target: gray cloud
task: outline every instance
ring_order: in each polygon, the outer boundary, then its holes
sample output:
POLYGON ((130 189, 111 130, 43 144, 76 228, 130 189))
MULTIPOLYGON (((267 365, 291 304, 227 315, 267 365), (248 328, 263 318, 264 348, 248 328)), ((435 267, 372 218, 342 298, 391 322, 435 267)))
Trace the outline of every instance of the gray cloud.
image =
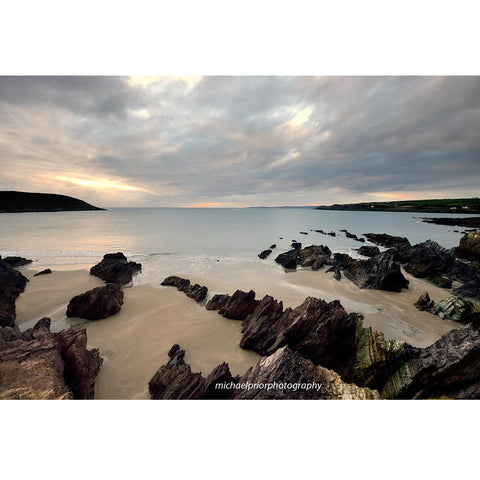
POLYGON ((194 85, 176 78, 162 77, 146 86, 122 77, 1 77, 0 85, 0 187, 33 190, 57 189, 103 205, 148 205, 169 206, 216 202, 227 206, 236 205, 323 203, 373 199, 403 194, 407 198, 414 196, 477 196, 480 179, 480 77, 206 77, 194 85), (106 185, 91 184, 92 179, 101 179, 106 185))

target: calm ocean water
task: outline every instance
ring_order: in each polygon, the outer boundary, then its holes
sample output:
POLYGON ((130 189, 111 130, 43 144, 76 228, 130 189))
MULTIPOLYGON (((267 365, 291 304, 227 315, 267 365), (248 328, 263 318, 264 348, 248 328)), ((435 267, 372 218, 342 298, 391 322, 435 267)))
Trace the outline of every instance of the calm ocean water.
MULTIPOLYGON (((145 273, 135 281, 142 283, 156 281, 173 272, 193 272, 201 275, 217 260, 234 263, 261 262, 256 255, 276 242, 278 252, 287 250, 292 240, 301 241, 303 245, 318 244, 328 245, 332 251, 346 252, 355 255, 354 249, 363 244, 347 238, 339 230, 344 228, 357 235, 370 232, 405 236, 414 244, 431 238, 447 248, 457 246, 462 234, 453 232, 462 228, 426 224, 417 217, 426 216, 455 216, 446 214, 427 215, 415 213, 323 211, 311 209, 270 209, 266 208, 234 209, 144 208, 113 208, 106 211, 0 214, 0 256, 19 255, 35 260, 34 268, 58 267, 63 268, 78 267, 95 264, 107 252, 123 251, 130 259, 143 263, 145 273), (337 232, 336 238, 309 231, 319 229, 337 232), (301 235, 299 231, 308 231, 309 235, 301 235)), ((272 257, 266 262, 274 262, 272 257)))

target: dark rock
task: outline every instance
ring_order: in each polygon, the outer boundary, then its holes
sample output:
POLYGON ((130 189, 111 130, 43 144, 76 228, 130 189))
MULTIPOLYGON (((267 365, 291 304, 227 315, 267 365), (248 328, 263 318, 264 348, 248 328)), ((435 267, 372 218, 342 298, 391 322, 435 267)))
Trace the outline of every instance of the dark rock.
POLYGON ((21 257, 15 256, 9 256, 2 259, 13 267, 17 267, 22 266, 29 264, 33 262, 32 260, 21 257))
POLYGON ((35 274, 34 275, 34 276, 38 276, 42 275, 51 274, 52 272, 52 270, 50 269, 45 269, 35 274))
POLYGON ((455 250, 455 255, 460 258, 475 261, 480 261, 480 233, 472 232, 464 235, 460 240, 459 245, 455 250))
POLYGON ((207 302, 206 307, 207 310, 219 310, 224 307, 229 300, 230 296, 226 294, 216 294, 207 302))
POLYGON ((430 299, 428 292, 424 292, 419 298, 414 304, 414 305, 418 310, 423 311, 431 312, 432 307, 436 304, 435 303, 434 301, 430 299))
POLYGON ((238 388, 232 389, 231 399, 380 399, 378 391, 373 391, 367 388, 361 388, 353 384, 344 383, 339 375, 333 371, 317 365, 285 346, 269 356, 261 359, 255 366, 250 368, 238 381, 237 385, 245 385, 246 388, 238 388), (248 388, 249 385, 264 385, 264 388, 248 388))
POLYGON ((117 284, 108 284, 103 287, 97 287, 71 299, 68 305, 66 313, 67 317, 78 317, 90 320, 96 320, 106 318, 119 312, 123 303, 124 293, 117 284))
POLYGON ((276 248, 278 246, 275 244, 273 244, 268 248, 272 250, 276 248))
POLYGON ((168 353, 168 357, 171 358, 180 350, 180 348, 179 344, 174 344, 171 348, 168 353))
POLYGON ((336 233, 332 231, 333 232, 328 232, 327 235, 334 237, 336 237, 336 233))
POLYGON ((312 230, 315 232, 320 233, 324 235, 326 235, 326 234, 323 230, 319 229, 321 230, 312 230))
POLYGON ((85 329, 76 330, 68 329, 58 333, 50 333, 49 328, 50 319, 44 317, 33 328, 21 333, 15 332, 10 327, 0 328, 0 398, 9 399, 94 399, 95 378, 99 371, 102 361, 97 349, 91 350, 86 350, 87 334, 85 329))
POLYGON ((300 234, 304 235, 308 235, 308 232, 300 232, 300 234))
POLYGON ((423 222, 431 223, 441 225, 457 226, 466 227, 473 227, 480 228, 480 217, 466 217, 458 218, 446 217, 426 218, 422 218, 423 222))
POLYGON ((15 324, 16 313, 15 302, 18 297, 25 289, 26 284, 29 280, 22 274, 13 268, 9 263, 2 259, 0 259, 0 327, 8 326, 13 327, 15 324))
POLYGON ((348 238, 361 242, 365 242, 365 240, 366 239, 357 237, 357 235, 351 233, 346 230, 342 230, 340 231, 345 232, 347 238, 348 238))
POLYGON ((272 250, 270 249, 268 249, 263 251, 257 256, 261 259, 264 259, 268 257, 272 252, 272 250))
POLYGON ((373 257, 381 253, 378 247, 374 246, 362 246, 356 250, 361 255, 368 257, 373 257))
POLYGON ((374 289, 399 292, 404 288, 408 288, 408 282, 401 272, 399 265, 387 251, 366 260, 357 260, 352 258, 348 255, 338 253, 334 254, 335 264, 341 269, 345 276, 356 284, 360 288, 374 289))
POLYGON ((286 269, 296 269, 299 250, 295 249, 294 249, 278 255, 275 259, 275 262, 280 264, 281 265, 286 269))
POLYGON ((193 284, 195 285, 191 285, 186 291, 186 295, 190 298, 193 298, 195 301, 200 302, 205 299, 206 295, 207 295, 208 289, 206 286, 201 286, 198 284, 193 284))
POLYGON ((186 292, 190 286, 190 281, 189 279, 185 279, 177 276, 169 276, 162 281, 161 285, 164 286, 172 286, 176 287, 179 291, 186 292))
POLYGON ((161 285, 166 286, 174 286, 180 291, 184 292, 189 298, 193 298, 195 301, 200 302, 205 299, 208 289, 206 286, 202 286, 198 284, 190 285, 190 280, 186 279, 176 276, 169 276, 162 281, 161 285))
POLYGON ((297 257, 296 262, 303 267, 310 267, 314 270, 318 270, 331 261, 331 252, 328 246, 322 246, 324 245, 316 246, 312 245, 305 248, 299 251, 297 257))
POLYGON ((310 361, 301 357, 298 353, 284 347, 279 350, 269 357, 260 359, 258 363, 247 371, 242 377, 232 377, 227 363, 219 364, 205 379, 200 373, 192 373, 189 365, 184 363, 180 365, 173 365, 169 362, 161 367, 149 382, 149 390, 152 399, 379 399, 379 393, 350 384, 345 384, 337 373, 315 365, 310 361))
POLYGON ((338 301, 327 303, 320 299, 308 297, 303 304, 292 310, 288 307, 284 312, 282 303, 269 296, 265 296, 253 313, 244 320, 242 331, 241 348, 250 349, 262 355, 270 355, 280 348, 286 345, 317 364, 336 371, 341 374, 353 361, 355 353, 355 342, 357 326, 361 317, 357 314, 348 314, 338 301))
POLYGON ((292 248, 296 250, 300 250, 302 248, 302 244, 299 242, 297 242, 293 241, 291 245, 292 248))
MULTIPOLYGON (((232 296, 227 296, 227 299, 223 302, 219 312, 219 314, 227 318, 237 320, 244 320, 249 314, 253 312, 259 303, 259 301, 255 299, 255 293, 252 289, 248 293, 241 290, 236 290, 232 296)), ((210 310, 212 310, 212 304, 210 304, 210 310)))
POLYGON ((373 243, 386 247, 392 247, 396 248, 406 246, 410 246, 410 243, 406 237, 393 236, 386 234, 381 234, 367 233, 363 234, 367 239, 373 243))
POLYGON ((132 275, 140 271, 142 267, 141 264, 131 261, 129 262, 123 253, 119 252, 118 253, 106 254, 100 263, 94 266, 90 270, 90 274, 99 277, 107 283, 114 283, 124 285, 132 281, 132 275))

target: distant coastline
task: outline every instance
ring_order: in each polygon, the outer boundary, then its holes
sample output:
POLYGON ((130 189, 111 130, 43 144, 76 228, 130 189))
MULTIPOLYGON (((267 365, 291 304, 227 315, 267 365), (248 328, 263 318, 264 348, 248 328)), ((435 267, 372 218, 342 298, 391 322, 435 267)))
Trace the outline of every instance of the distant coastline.
POLYGON ((64 195, 45 193, 37 193, 10 191, 0 191, 0 213, 46 212, 70 211, 105 210, 105 209, 94 206, 82 200, 64 195))
POLYGON ((410 200, 406 201, 378 202, 368 202, 344 204, 336 204, 329 206, 317 206, 316 209, 325 210, 371 211, 394 212, 429 213, 444 213, 467 214, 480 214, 480 198, 476 197, 474 198, 445 199, 410 200))

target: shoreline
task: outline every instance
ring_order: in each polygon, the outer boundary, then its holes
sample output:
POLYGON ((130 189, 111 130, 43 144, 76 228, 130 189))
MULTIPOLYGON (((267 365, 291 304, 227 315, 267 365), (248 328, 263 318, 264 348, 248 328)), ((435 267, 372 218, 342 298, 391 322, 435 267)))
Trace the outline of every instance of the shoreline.
MULTIPOLYGON (((87 327, 89 348, 99 348, 104 362, 96 381, 96 399, 148 399, 148 381, 163 363, 169 349, 176 342, 187 350, 187 360, 194 372, 207 373, 224 361, 229 364, 233 375, 243 374, 261 358, 252 351, 240 349, 241 322, 224 318, 215 311, 207 311, 203 304, 198 304, 173 288, 160 286, 161 279, 155 284, 124 287, 125 300, 120 312, 106 319, 95 321, 65 318, 66 305, 72 297, 85 291, 105 284, 99 279, 89 274, 88 269, 55 270, 49 276, 33 277, 37 269, 23 268, 21 272, 31 280, 17 301, 17 324, 22 331, 31 326, 41 317, 48 316, 52 319, 52 332, 71 327, 87 327)), ((418 347, 430 346, 444 334, 461 325, 418 310, 412 304, 426 290, 435 301, 449 296, 448 291, 404 273, 410 281, 409 290, 396 293, 373 290, 361 290, 346 278, 339 282, 322 270, 299 269, 288 273, 276 265, 255 262, 251 264, 233 264, 220 263, 201 277, 188 276, 190 280, 207 286, 209 290, 207 299, 218 293, 232 293, 237 289, 254 290, 258 299, 268 294, 283 302, 284 307, 297 307, 309 296, 320 298, 328 302, 338 298, 348 312, 364 313, 364 326, 383 332, 388 339, 402 340, 418 347)))

